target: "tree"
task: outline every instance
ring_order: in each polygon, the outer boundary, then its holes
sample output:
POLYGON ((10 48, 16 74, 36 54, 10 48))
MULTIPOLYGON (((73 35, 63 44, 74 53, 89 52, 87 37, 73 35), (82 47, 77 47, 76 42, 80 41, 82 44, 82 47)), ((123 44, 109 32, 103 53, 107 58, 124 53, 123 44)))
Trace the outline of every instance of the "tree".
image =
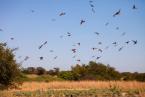
POLYGON ((62 78, 66 80, 75 80, 73 73, 70 71, 61 71, 58 76, 58 77, 62 78))
POLYGON ((36 71, 35 67, 26 67, 28 68, 23 68, 22 71, 23 73, 30 74, 36 74, 37 70, 36 71))
POLYGON ((41 67, 38 67, 36 68, 37 72, 38 75, 42 75, 46 73, 46 70, 45 69, 41 67))
POLYGON ((18 65, 14 59, 14 54, 13 54, 11 49, 7 48, 6 46, 1 43, 0 44, 0 86, 3 87, 7 87, 15 84, 16 83, 16 79, 19 77, 20 73, 19 65, 18 65))

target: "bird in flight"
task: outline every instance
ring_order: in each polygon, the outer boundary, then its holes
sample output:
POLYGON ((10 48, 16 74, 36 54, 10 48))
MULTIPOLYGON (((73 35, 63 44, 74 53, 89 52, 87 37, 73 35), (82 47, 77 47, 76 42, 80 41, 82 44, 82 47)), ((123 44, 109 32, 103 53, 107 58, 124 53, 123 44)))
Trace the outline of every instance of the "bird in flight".
POLYGON ((13 48, 11 51, 13 52, 19 49, 19 47, 15 47, 17 48, 13 48))
POLYGON ((93 9, 92 7, 92 12, 95 13, 94 7, 93 9))
POLYGON ((97 60, 101 58, 101 56, 99 56, 95 59, 97 60))
POLYGON ((24 61, 27 61, 29 58, 29 56, 26 56, 24 59, 24 61))
POLYGON ((126 33, 124 32, 120 35, 124 36, 126 33))
POLYGON ((33 13, 36 11, 32 10, 30 11, 33 13))
POLYGON ((94 32, 96 35, 100 35, 100 33, 98 32, 94 32))
POLYGON ((76 53, 76 49, 72 49, 72 52, 75 53, 76 53))
POLYGON ((39 56, 40 60, 44 60, 43 59, 42 55, 40 58, 39 56))
POLYGON ((119 30, 119 27, 116 27, 116 30, 119 30))
POLYGON ((81 26, 84 22, 85 24, 85 20, 81 20, 80 23, 81 26))
POLYGON ((130 41, 127 41, 124 43, 129 44, 130 41))
POLYGON ((94 7, 94 5, 92 4, 89 5, 92 7, 94 7))
POLYGON ((96 50, 98 48, 93 47, 92 50, 96 50))
POLYGON ((41 49, 45 44, 46 46, 47 42, 46 40, 43 44, 38 47, 38 49, 41 49))
POLYGON ((103 42, 98 42, 99 45, 103 44, 101 43, 103 42))
POLYGON ((14 40, 13 36, 12 38, 9 39, 14 40))
POLYGON ((0 28, 0 31, 2 31, 4 30, 0 28))
POLYGON ((80 45, 80 43, 76 43, 78 44, 79 47, 80 45))
POLYGON ((58 15, 61 16, 66 15, 66 13, 64 12, 62 12, 58 15))
POLYGON ((58 56, 55 56, 54 59, 57 59, 58 56))
POLYGON ((132 9, 136 10, 134 9, 137 9, 135 5, 135 3, 132 8, 132 9))
POLYGON ((123 48, 123 46, 119 48, 118 51, 121 51, 123 48))
POLYGON ((75 55, 71 58, 76 58, 76 55, 75 55))
POLYGON ((88 2, 93 3, 93 1, 91 0, 88 2))
POLYGON ((137 44, 137 40, 132 40, 132 41, 134 45, 137 44))
POLYGON ((121 11, 120 9, 115 13, 113 14, 113 18, 114 17, 118 15, 120 15, 121 11))
POLYGON ((78 59, 75 61, 79 62, 82 60, 78 59))
POLYGON ((69 32, 67 32, 67 36, 71 36, 71 33, 69 32))
POLYGON ((55 52, 52 50, 48 51, 51 52, 55 52))
POLYGON ((98 51, 102 53, 104 51, 102 49, 98 49, 98 51))
POLYGON ((115 46, 117 46, 117 42, 115 42, 111 43, 115 46))
POLYGON ((109 24, 109 22, 105 23, 105 26, 108 26, 109 24))

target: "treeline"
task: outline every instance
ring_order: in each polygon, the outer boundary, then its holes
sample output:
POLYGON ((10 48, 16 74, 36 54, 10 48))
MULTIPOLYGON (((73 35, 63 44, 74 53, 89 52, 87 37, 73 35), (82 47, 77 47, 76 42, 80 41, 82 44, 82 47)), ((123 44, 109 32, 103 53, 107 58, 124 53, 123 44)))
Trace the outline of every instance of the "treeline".
POLYGON ((62 79, 67 80, 76 80, 74 81, 83 80, 104 80, 102 81, 111 80, 119 80, 130 81, 134 80, 139 81, 145 81, 145 73, 141 73, 135 72, 136 73, 125 72, 121 73, 114 68, 109 65, 105 65, 101 63, 98 63, 91 61, 87 64, 80 65, 78 64, 76 65, 71 67, 71 70, 67 71, 60 71, 60 69, 59 68, 55 68, 51 70, 48 70, 48 71, 42 67, 33 67, 23 68, 21 71, 25 74, 31 74, 44 75, 48 75, 55 76, 62 79))

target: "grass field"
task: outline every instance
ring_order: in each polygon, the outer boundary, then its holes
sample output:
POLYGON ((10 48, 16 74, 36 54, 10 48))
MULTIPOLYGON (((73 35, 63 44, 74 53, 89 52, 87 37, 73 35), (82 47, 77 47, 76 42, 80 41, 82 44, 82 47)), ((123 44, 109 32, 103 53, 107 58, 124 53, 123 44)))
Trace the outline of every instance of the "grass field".
POLYGON ((118 81, 80 81, 74 82, 76 81, 55 81, 53 82, 24 82, 22 86, 18 89, 11 89, 6 91, 0 91, 0 97, 145 97, 145 84, 144 82, 128 81, 130 82, 118 81))

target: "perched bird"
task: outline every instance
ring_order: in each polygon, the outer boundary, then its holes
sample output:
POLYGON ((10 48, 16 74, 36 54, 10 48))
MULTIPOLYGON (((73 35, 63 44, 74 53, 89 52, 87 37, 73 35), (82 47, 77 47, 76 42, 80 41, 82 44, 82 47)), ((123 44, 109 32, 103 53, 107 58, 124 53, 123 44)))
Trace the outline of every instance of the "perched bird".
POLYGON ((66 15, 66 13, 64 12, 62 12, 58 15, 61 16, 66 15))
POLYGON ((134 9, 137 9, 135 5, 135 3, 132 8, 132 9, 136 10, 134 9))
POLYGON ((81 20, 80 23, 81 26, 84 22, 85 24, 85 20, 81 20))
POLYGON ((134 45, 137 44, 137 40, 132 40, 132 41, 134 45))
POLYGON ((120 15, 121 11, 120 9, 115 13, 113 14, 113 18, 114 17, 118 15, 120 15))
POLYGON ((73 53, 76 53, 76 49, 72 49, 73 53))

